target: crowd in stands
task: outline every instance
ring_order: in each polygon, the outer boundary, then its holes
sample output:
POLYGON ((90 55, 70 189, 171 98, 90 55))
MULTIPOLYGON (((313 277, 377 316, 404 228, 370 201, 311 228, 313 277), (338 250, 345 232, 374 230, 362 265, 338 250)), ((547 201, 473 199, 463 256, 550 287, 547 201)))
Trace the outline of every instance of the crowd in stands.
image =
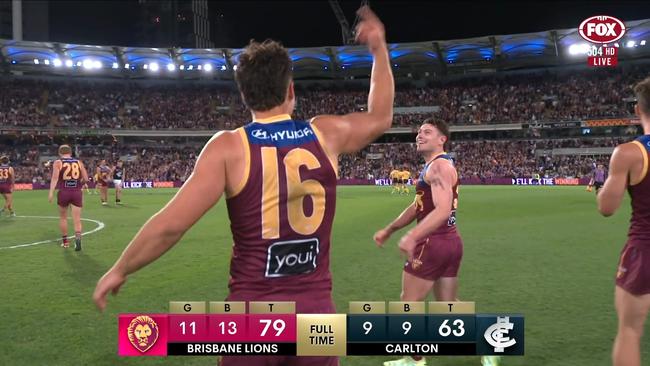
MULTIPOLYGON (((250 121, 250 115, 233 87, 189 83, 145 84, 139 82, 53 81, 13 79, 4 81, 0 93, 0 120, 4 127, 14 126, 148 129, 231 129, 242 125, 250 121)), ((455 125, 567 120, 630 116, 629 99, 632 95, 631 85, 648 75, 650 66, 638 66, 582 71, 570 73, 545 73, 487 76, 433 82, 423 88, 408 86, 397 88, 395 107, 431 106, 439 108, 433 115, 455 125)), ((321 114, 340 114, 363 110, 367 107, 367 87, 325 89, 321 87, 298 87, 295 118, 305 119, 321 114)), ((396 112, 393 126, 413 126, 432 114, 402 114, 396 112)))
MULTIPOLYGON (((609 155, 560 155, 551 153, 553 149, 569 148, 613 147, 630 139, 618 138, 596 138, 591 139, 526 140, 458 141, 453 142, 450 151, 461 179, 480 178, 480 179, 530 177, 534 174, 549 177, 581 177, 591 174, 594 164, 602 163, 606 165, 609 159, 609 155)), ((340 177, 344 179, 369 179, 386 178, 393 168, 407 169, 415 175, 422 169, 425 160, 416 152, 415 143, 387 143, 383 144, 374 144, 355 154, 342 156, 339 163, 340 177)))
MULTIPOLYGON (((478 178, 482 179, 499 178, 529 177, 535 174, 550 177, 580 177, 591 174, 594 162, 607 164, 609 158, 608 154, 594 155, 565 155, 553 154, 553 149, 606 147, 611 148, 630 139, 620 137, 609 138, 530 140, 454 141, 449 151, 454 158, 461 179, 478 178)), ((148 146, 134 145, 115 146, 111 145, 100 146, 76 145, 74 152, 85 164, 91 176, 101 159, 106 159, 109 165, 114 165, 119 158, 125 162, 126 180, 143 181, 185 181, 191 173, 202 145, 196 144, 168 146, 160 144, 148 146)), ((364 179, 387 178, 390 171, 396 168, 402 170, 407 169, 417 176, 425 161, 417 152, 413 143, 375 143, 355 154, 341 156, 339 162, 339 174, 341 179, 364 179)), ((56 145, 45 145, 38 147, 22 147, 8 152, 16 172, 17 182, 48 183, 51 173, 47 162, 56 158, 56 145)))

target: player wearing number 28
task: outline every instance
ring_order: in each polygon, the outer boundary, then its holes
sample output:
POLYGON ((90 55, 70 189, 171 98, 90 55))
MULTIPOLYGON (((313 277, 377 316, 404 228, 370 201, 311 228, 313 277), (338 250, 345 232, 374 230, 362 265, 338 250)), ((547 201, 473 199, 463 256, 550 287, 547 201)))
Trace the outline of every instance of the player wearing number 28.
MULTIPOLYGON (((197 161, 192 175, 170 202, 149 220, 131 242, 115 265, 99 280, 93 299, 101 310, 105 307, 108 292, 115 293, 126 280, 127 276, 153 261, 171 248, 194 223, 198 220, 225 194, 233 239, 228 301, 295 301, 297 313, 329 313, 335 311, 331 297, 332 282, 329 267, 330 240, 335 208, 338 155, 360 150, 390 128, 393 114, 394 84, 389 61, 383 25, 368 7, 359 10, 361 21, 357 30, 357 40, 368 45, 373 61, 367 112, 342 115, 320 115, 306 122, 292 119, 295 101, 291 59, 286 49, 276 42, 250 43, 240 55, 235 76, 243 101, 251 112, 252 122, 236 130, 219 132, 206 144, 197 161)), ((244 360, 224 356, 222 365, 337 365, 335 357, 248 357, 244 360)))
POLYGON ((57 201, 60 219, 59 224, 62 236, 62 247, 68 248, 67 223, 68 208, 71 207, 72 214, 75 232, 75 251, 81 250, 81 232, 82 228, 81 219, 81 213, 83 202, 82 185, 88 181, 88 175, 83 163, 79 160, 72 157, 72 150, 70 146, 66 145, 61 145, 58 151, 60 158, 54 162, 48 199, 52 203, 54 191, 58 187, 57 201))

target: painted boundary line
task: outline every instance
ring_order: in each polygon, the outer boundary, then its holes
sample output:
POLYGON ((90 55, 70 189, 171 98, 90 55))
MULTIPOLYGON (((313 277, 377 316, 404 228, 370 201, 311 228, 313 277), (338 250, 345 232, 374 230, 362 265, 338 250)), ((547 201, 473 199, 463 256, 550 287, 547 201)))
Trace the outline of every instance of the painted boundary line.
MULTIPOLYGON (((57 238, 55 239, 45 240, 32 243, 15 245, 7 247, 0 247, 0 250, 7 249, 13 249, 33 246, 45 244, 53 242, 60 241, 62 238, 57 238)), ((98 226, 92 230, 84 232, 81 235, 83 236, 95 233, 105 228, 105 224, 102 222, 97 220, 82 218, 81 221, 91 222, 97 224, 98 226)), ((48 219, 59 219, 59 216, 17 216, 14 218, 25 218, 48 219)), ((74 238, 74 236, 68 236, 68 238, 74 238)))

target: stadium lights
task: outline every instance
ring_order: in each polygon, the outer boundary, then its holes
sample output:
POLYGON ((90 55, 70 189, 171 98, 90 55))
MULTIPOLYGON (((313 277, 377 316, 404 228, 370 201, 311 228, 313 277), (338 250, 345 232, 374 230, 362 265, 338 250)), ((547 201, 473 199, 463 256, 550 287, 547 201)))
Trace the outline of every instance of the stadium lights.
POLYGON ((179 69, 180 67, 180 70, 184 70, 185 69, 185 65, 180 65, 179 69))
POLYGON ((643 46, 647 45, 646 44, 646 40, 642 40, 641 42, 640 40, 640 45, 643 46))
POLYGON ((73 61, 69 59, 65 61, 65 63, 66 67, 71 68, 73 65, 73 61))
POLYGON ((226 65, 222 65, 220 69, 222 70, 220 71, 224 71, 227 70, 227 66, 226 65))
POLYGON ((176 67, 176 65, 172 63, 168 63, 170 64, 167 64, 167 70, 171 72, 175 71, 176 67))
POLYGON ((45 59, 44 62, 45 65, 49 65, 50 63, 51 62, 47 59, 45 59))
POLYGON ((572 44, 569 48, 569 54, 574 55, 576 55, 587 54, 589 50, 589 45, 586 43, 582 43, 578 44, 572 44))
POLYGON ((89 70, 93 68, 94 66, 93 60, 87 59, 82 62, 83 69, 89 70))
POLYGON ((124 66, 125 69, 128 69, 130 66, 127 62, 124 66))
POLYGON ((237 65, 234 65, 233 67, 233 71, 234 69, 236 72, 237 68, 237 65))
POLYGON ((157 72, 159 70, 159 66, 158 63, 154 62, 153 62, 149 64, 149 70, 153 72, 157 72))
POLYGON ((112 68, 115 69, 116 69, 120 66, 119 65, 117 62, 113 62, 112 64, 112 68))
POLYGON ((630 40, 626 43, 626 47, 631 48, 635 46, 636 44, 636 42, 632 40, 630 40))
POLYGON ((202 65, 198 65, 197 68, 198 70, 202 70, 202 65))
POLYGON ((38 59, 35 59, 33 60, 34 64, 39 65, 39 63, 40 63, 38 59))
POLYGON ((193 65, 189 65, 189 67, 187 69, 188 71, 193 69, 193 65))
POLYGON ((102 62, 97 60, 93 62, 93 67, 96 69, 101 69, 103 66, 102 62))
POLYGON ((60 67, 62 66, 62 62, 59 58, 53 60, 53 66, 56 67, 60 67))
POLYGON ((210 72, 214 69, 213 68, 211 64, 205 64, 203 67, 204 71, 206 72, 210 72))
POLYGON ((148 64, 144 64, 143 68, 146 70, 150 67, 149 66, 148 64))

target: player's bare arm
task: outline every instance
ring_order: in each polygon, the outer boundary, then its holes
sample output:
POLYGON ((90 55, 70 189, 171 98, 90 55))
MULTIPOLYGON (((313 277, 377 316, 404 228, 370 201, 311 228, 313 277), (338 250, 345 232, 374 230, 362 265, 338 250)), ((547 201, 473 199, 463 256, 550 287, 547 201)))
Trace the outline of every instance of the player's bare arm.
POLYGON ((226 189, 226 161, 230 152, 237 151, 231 132, 224 132, 216 135, 208 142, 199 156, 193 171, 187 181, 167 205, 146 222, 127 247, 112 268, 99 280, 93 296, 94 301, 99 309, 103 310, 106 305, 106 297, 109 292, 116 294, 128 275, 133 273, 160 257, 180 240, 185 232, 195 223, 212 207, 216 204, 226 189))
POLYGON ((437 160, 430 164, 425 175, 424 179, 431 187, 433 203, 435 208, 400 240, 399 247, 409 258, 412 258, 417 242, 423 239, 442 225, 448 221, 451 211, 453 196, 453 186, 457 179, 457 173, 455 169, 448 161, 442 160, 437 160))
POLYGON ((56 160, 53 165, 52 174, 50 182, 50 187, 48 197, 50 204, 53 200, 54 191, 56 188, 58 183, 59 175, 60 170, 62 166, 62 164, 61 160, 56 160))
POLYGON ((416 211, 416 204, 412 203, 392 222, 384 228, 381 229, 374 234, 373 238, 377 245, 381 247, 390 236, 395 232, 407 226, 413 222, 417 218, 416 211))
POLYGON ((11 190, 14 191, 15 191, 15 174, 14 169, 13 167, 9 167, 9 181, 11 185, 11 190))
POLYGON ((86 185, 85 184, 89 181, 87 171, 82 161, 79 160, 78 163, 80 168, 82 180, 82 184, 86 185))
POLYGON ((641 157, 640 150, 632 144, 629 143, 618 146, 614 151, 610 160, 610 168, 609 175, 602 189, 598 194, 597 199, 599 212, 605 217, 613 215, 620 206, 629 183, 630 172, 632 163, 635 159, 641 161, 641 157))
POLYGON ((363 44, 367 44, 373 57, 373 62, 368 99, 368 111, 364 113, 360 112, 340 116, 332 115, 323 115, 312 118, 312 123, 323 133, 329 154, 337 156, 342 153, 351 153, 359 150, 375 140, 391 127, 393 114, 394 90, 394 82, 385 37, 384 26, 374 13, 367 7, 362 7, 358 13, 362 19, 357 28, 357 40, 363 44))

